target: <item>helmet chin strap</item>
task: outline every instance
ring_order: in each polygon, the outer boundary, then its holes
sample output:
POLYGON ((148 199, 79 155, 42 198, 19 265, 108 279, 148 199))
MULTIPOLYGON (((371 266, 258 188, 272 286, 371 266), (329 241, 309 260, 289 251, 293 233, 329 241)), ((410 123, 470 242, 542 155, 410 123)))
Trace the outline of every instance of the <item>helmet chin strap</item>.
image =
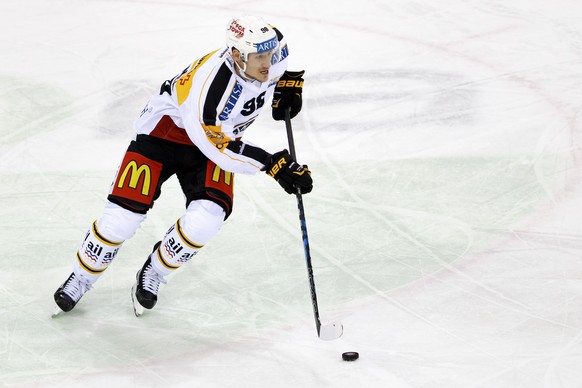
POLYGON ((239 66, 241 65, 233 58, 234 63, 237 70, 237 73, 244 79, 251 82, 256 81, 255 79, 251 77, 246 74, 247 63, 246 62, 241 60, 241 61, 243 64, 243 66, 239 66))
POLYGON ((237 60, 233 57, 231 52, 231 58, 234 63, 235 68, 240 76, 246 80, 250 81, 254 80, 252 78, 246 75, 246 71, 247 65, 246 61, 242 60, 242 58, 241 57, 241 61, 243 65, 242 67, 237 60))
POLYGON ((234 67, 237 74, 245 80, 252 83, 257 82, 261 83, 262 82, 253 77, 246 74, 247 64, 248 63, 241 58, 240 61, 243 64, 242 67, 230 52, 230 57, 232 61, 233 63, 234 61, 234 67))
POLYGON ((243 73, 245 72, 247 67, 247 63, 241 59, 241 61, 243 64, 242 68, 236 59, 235 61, 234 61, 237 67, 241 73, 243 73))

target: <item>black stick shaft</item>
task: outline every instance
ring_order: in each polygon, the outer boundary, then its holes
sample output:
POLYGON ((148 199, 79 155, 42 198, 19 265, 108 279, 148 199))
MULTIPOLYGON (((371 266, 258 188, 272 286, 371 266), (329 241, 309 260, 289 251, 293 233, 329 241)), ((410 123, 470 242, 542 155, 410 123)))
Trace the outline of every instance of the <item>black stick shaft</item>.
MULTIPOLYGON (((316 293, 314 277, 310 252, 308 235, 304 207, 300 188, 297 188, 296 195, 302 234, 303 243, 307 269, 313 309, 317 332, 319 336, 321 324, 316 293)), ((290 114, 290 110, 289 108, 285 110, 285 121, 290 153, 293 159, 297 160, 295 150, 290 114)))

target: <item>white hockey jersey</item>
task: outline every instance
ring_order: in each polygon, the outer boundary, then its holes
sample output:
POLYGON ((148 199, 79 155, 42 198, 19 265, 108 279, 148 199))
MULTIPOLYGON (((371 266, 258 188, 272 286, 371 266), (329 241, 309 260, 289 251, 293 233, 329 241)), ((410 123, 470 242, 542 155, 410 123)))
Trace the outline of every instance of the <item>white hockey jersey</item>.
POLYGON ((273 58, 269 73, 269 80, 262 83, 245 79, 235 73, 233 61, 228 53, 227 47, 214 51, 195 61, 174 78, 163 83, 159 94, 151 98, 135 122, 134 127, 137 134, 145 134, 181 144, 196 145, 203 154, 224 170, 235 173, 255 174, 263 168, 271 154, 258 147, 240 140, 244 133, 265 107, 269 108, 276 83, 287 68, 288 49, 284 39, 277 30, 280 40, 279 48, 273 58))

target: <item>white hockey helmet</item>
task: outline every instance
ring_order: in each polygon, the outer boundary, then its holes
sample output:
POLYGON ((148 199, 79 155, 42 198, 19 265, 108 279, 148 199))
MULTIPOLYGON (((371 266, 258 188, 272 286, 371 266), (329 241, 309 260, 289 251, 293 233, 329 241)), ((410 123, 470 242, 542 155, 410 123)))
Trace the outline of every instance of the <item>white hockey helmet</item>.
POLYGON ((226 37, 226 42, 231 53, 234 47, 241 53, 241 60, 246 64, 249 54, 254 53, 261 53, 277 49, 279 44, 277 34, 271 25, 265 22, 262 18, 253 16, 244 16, 232 19, 227 26, 226 37))

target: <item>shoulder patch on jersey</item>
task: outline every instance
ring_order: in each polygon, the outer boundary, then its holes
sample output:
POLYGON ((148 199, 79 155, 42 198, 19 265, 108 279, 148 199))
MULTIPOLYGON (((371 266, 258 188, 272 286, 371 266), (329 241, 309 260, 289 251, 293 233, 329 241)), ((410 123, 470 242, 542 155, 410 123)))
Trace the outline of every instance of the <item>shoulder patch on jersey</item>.
POLYGON ((222 132, 222 128, 219 126, 206 125, 202 125, 206 135, 207 139, 215 145, 219 149, 221 150, 232 140, 222 132))
POLYGON ((181 76, 176 82, 176 86, 177 98, 178 105, 181 105, 187 98, 191 89, 194 77, 196 72, 212 55, 219 50, 216 50, 195 61, 191 66, 189 71, 181 76))

